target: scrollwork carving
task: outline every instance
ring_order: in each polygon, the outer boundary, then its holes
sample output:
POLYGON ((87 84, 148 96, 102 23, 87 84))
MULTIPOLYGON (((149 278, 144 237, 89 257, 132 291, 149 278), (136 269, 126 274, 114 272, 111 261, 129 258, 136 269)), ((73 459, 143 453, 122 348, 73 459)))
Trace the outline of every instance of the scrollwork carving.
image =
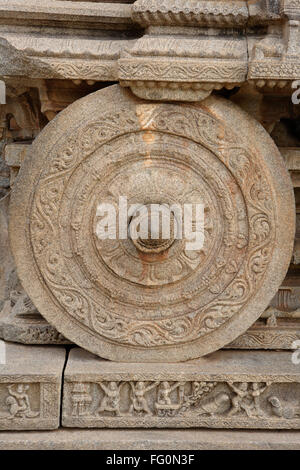
MULTIPOLYGON (((217 98, 211 98, 199 106, 145 103, 132 97, 128 92, 115 89, 120 98, 109 108, 86 116, 55 138, 50 130, 51 142, 47 148, 47 160, 31 190, 29 237, 36 270, 46 295, 54 296, 57 308, 71 321, 70 340, 81 341, 76 327, 82 328, 100 344, 108 342, 125 348, 129 345, 145 352, 163 347, 176 349, 177 344, 186 347, 196 341, 205 343, 206 337, 220 331, 244 311, 263 283, 274 255, 275 242, 278 238, 276 195, 276 181, 272 179, 261 152, 253 141, 242 137, 237 140, 236 131, 226 123, 225 115, 228 111, 234 118, 238 111, 217 98), (204 229, 205 243, 201 249, 193 251, 185 250, 185 238, 173 240, 161 253, 145 253, 130 239, 101 240, 96 236, 97 206, 102 200, 112 204, 119 219, 118 202, 124 194, 131 203, 147 204, 163 202, 168 205, 200 202, 204 205, 205 220, 204 229)), ((256 307, 256 316, 267 306, 268 298, 263 295, 262 307, 256 307)), ((97 96, 106 98, 107 90, 102 90, 97 96)), ((64 321, 55 314, 54 323, 64 321)), ((39 136, 41 143, 47 134, 39 136)), ((68 335, 59 325, 58 330, 68 335)), ((283 164, 281 170, 285 179, 283 164)))

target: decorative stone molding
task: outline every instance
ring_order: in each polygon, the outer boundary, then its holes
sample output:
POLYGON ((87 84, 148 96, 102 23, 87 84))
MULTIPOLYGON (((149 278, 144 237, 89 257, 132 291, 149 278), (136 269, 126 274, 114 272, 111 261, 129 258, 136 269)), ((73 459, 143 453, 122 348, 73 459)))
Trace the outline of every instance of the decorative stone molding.
POLYGON ((72 350, 65 372, 63 402, 63 415, 62 422, 65 427, 83 427, 88 428, 115 427, 130 428, 134 427, 185 428, 192 427, 223 428, 274 429, 300 429, 300 380, 298 366, 292 364, 290 354, 286 352, 250 352, 224 351, 215 353, 207 358, 185 363, 184 368, 178 364, 157 365, 149 364, 122 364, 111 362, 100 361, 88 353, 77 348, 72 350))
POLYGON ((24 76, 39 79, 61 79, 107 81, 119 81, 122 86, 131 87, 133 92, 144 99, 183 101, 198 101, 223 87, 231 89, 247 81, 254 82, 262 92, 264 87, 283 89, 287 95, 291 95, 291 83, 300 77, 299 60, 299 9, 298 3, 260 1, 256 2, 207 0, 196 3, 189 0, 164 0, 164 2, 137 0, 133 5, 90 2, 84 10, 80 2, 52 1, 51 6, 33 0, 29 2, 0 0, 0 12, 3 23, 0 27, 0 44, 1 56, 6 58, 0 63, 0 75, 7 80, 13 76, 24 76), (9 29, 16 13, 23 31, 9 29), (35 28, 42 21, 47 30, 35 28), (120 31, 119 37, 113 30, 120 31))
POLYGON ((234 27, 242 29, 245 25, 248 17, 247 5, 243 0, 238 2, 208 1, 195 3, 187 0, 166 0, 162 2, 137 0, 132 7, 132 16, 134 20, 143 26, 148 27, 147 32, 143 37, 137 40, 131 49, 125 49, 118 63, 119 77, 121 85, 130 87, 137 96, 148 99, 179 101, 177 100, 198 101, 209 95, 213 89, 219 89, 225 86, 232 88, 237 84, 246 80, 247 72, 247 43, 246 38, 236 32, 227 35, 226 27, 234 27))
POLYGON ((0 66, 0 76, 20 76, 33 78, 58 79, 117 80, 117 74, 116 65, 120 50, 130 44, 132 38, 137 37, 139 28, 134 25, 131 19, 131 5, 108 3, 91 3, 82 7, 81 2, 77 3, 53 0, 50 5, 45 5, 44 1, 0 0, 0 14, 3 22, 0 28, 0 48, 2 60, 0 66), (18 18, 18 25, 23 27, 22 32, 15 28, 7 28, 7 25, 14 24, 16 14, 18 18), (116 34, 111 31, 115 30, 126 33, 124 40, 116 38, 116 34), (43 29, 39 28, 43 23, 43 29))
POLYGON ((39 27, 42 23, 46 26, 62 26, 63 28, 82 27, 93 29, 97 28, 105 30, 111 29, 122 30, 132 28, 133 24, 131 18, 131 5, 118 3, 89 3, 86 5, 82 5, 83 2, 76 3, 57 0, 51 0, 51 3, 45 4, 44 0, 1 0, 0 5, 0 14, 3 22, 10 24, 15 24, 16 15, 18 15, 18 24, 28 24, 28 22, 39 27))
POLYGON ((277 319, 273 326, 266 325, 265 320, 259 319, 253 326, 227 346, 225 348, 230 349, 271 350, 275 349, 280 350, 292 350, 295 343, 295 341, 300 341, 300 327, 299 316, 297 322, 297 318, 293 319, 294 318, 277 319))
POLYGON ((184 61, 175 60, 166 62, 162 60, 152 59, 149 64, 149 58, 145 59, 137 59, 133 60, 130 58, 119 60, 119 76, 121 85, 126 86, 130 86, 133 92, 141 98, 159 100, 161 101, 166 100, 176 101, 180 100, 191 101, 200 101, 209 95, 213 89, 219 89, 223 87, 231 89, 241 81, 245 79, 247 69, 245 63, 237 61, 234 65, 231 61, 221 60, 214 64, 210 61, 184 61))
POLYGON ((225 347, 230 349, 234 348, 239 349, 293 349, 294 342, 300 340, 300 286, 296 279, 286 279, 284 283, 278 291, 270 303, 270 305, 252 327, 248 329, 245 333, 225 347))
POLYGON ((205 26, 229 27, 244 26, 248 18, 248 10, 246 1, 242 0, 234 1, 213 1, 207 0, 199 2, 194 2, 191 0, 163 0, 159 2, 155 0, 136 0, 132 7, 132 19, 144 27, 155 25, 205 26))
POLYGON ((300 433, 292 430, 279 433, 275 430, 242 430, 233 430, 203 429, 143 429, 142 433, 140 429, 127 429, 124 433, 124 429, 101 429, 101 439, 99 439, 99 429, 71 429, 62 428, 56 431, 30 432, 0 432, 0 450, 70 450, 115 451, 127 451, 146 450, 150 451, 157 450, 157 455, 161 454, 161 449, 172 451, 182 451, 182 447, 193 452, 207 450, 215 451, 220 450, 268 450, 272 449, 281 450, 298 450, 300 446, 300 433))
POLYGON ((292 81, 298 79, 300 75, 300 64, 298 61, 294 63, 288 62, 281 62, 269 60, 270 61, 256 61, 250 64, 249 69, 249 78, 252 80, 271 80, 277 82, 278 80, 282 81, 288 80, 292 81))
MULTIPOLYGON (((140 80, 133 82, 124 80, 120 80, 123 87, 129 86, 134 94, 138 97, 149 100, 164 101, 201 101, 209 95, 213 89, 218 90, 222 88, 229 90, 234 88, 235 84, 231 83, 226 83, 222 84, 215 82, 205 82, 201 83, 197 82, 167 82, 169 81, 156 82, 152 80, 140 80)), ((182 70, 182 66, 180 64, 177 68, 175 65, 173 71, 182 70)), ((146 65, 145 67, 149 72, 149 68, 146 65)))

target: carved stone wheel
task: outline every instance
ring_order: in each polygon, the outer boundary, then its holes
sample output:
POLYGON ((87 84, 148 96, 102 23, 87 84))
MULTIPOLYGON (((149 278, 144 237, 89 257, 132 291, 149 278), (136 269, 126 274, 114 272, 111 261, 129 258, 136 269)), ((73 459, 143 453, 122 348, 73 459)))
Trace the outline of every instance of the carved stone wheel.
MULTIPOLYGON (((294 204, 290 180, 278 150, 264 129, 253 119, 235 105, 221 98, 211 97, 198 104, 161 104, 142 101, 117 85, 94 93, 72 104, 47 126, 33 144, 31 154, 25 161, 12 195, 10 221, 11 243, 21 281, 40 313, 65 336, 84 348, 105 358, 118 361, 147 362, 188 360, 211 352, 234 340, 258 318, 275 294, 286 273, 291 256, 294 234, 294 204), (130 238, 137 214, 133 213, 127 220, 129 237, 102 240, 96 235, 99 218, 97 209, 100 203, 112 203, 118 220, 120 196, 126 196, 129 204, 161 204, 167 207, 178 204, 202 202, 204 209, 204 243, 202 249, 188 250, 185 238, 178 239, 171 230, 169 238, 150 239, 146 237, 130 238)), ((177 215, 170 209, 172 222, 177 215)))

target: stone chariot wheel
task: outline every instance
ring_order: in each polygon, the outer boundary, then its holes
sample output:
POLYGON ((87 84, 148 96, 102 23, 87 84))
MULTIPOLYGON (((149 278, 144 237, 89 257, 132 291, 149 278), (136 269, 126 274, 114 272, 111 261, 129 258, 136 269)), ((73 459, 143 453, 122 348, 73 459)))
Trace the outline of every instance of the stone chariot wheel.
MULTIPOLYGON (((74 103, 58 115, 41 133, 33 144, 31 154, 24 163, 11 198, 10 229, 11 244, 20 278, 24 287, 43 316, 70 340, 101 357, 119 361, 171 362, 192 359, 216 350, 235 339, 259 317, 275 294, 286 273, 291 258, 294 235, 294 205, 290 180, 278 150, 264 129, 253 119, 232 103, 217 97, 211 97, 198 104, 162 104, 142 101, 116 85, 92 94, 74 103), (179 208, 197 206, 202 207, 202 222, 200 231, 203 243, 190 245, 191 240, 184 230, 178 237, 181 221, 179 208), (169 233, 163 237, 162 212, 159 208, 164 207, 169 217, 169 233), (157 235, 152 238, 137 231, 146 222, 157 235), (154 208, 156 224, 139 207, 154 208), (103 234, 103 218, 109 228, 105 238, 103 234), (102 212, 98 207, 110 207, 110 214, 102 212)), ((191 226, 197 227, 195 214, 192 209, 191 226)))

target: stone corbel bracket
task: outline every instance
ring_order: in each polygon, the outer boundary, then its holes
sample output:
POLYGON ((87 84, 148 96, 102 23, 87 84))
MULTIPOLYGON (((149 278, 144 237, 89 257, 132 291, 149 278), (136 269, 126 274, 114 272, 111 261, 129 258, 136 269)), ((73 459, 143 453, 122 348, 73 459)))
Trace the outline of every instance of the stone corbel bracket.
POLYGON ((231 89, 245 81, 247 74, 247 38, 240 33, 245 26, 248 18, 248 9, 245 1, 211 1, 195 2, 191 0, 163 0, 162 2, 137 0, 132 7, 132 17, 133 21, 146 29, 146 34, 135 42, 132 48, 123 50, 121 57, 118 62, 120 85, 129 86, 136 95, 142 98, 158 100, 174 100, 197 101, 206 97, 215 89, 220 89, 224 87, 231 89))

